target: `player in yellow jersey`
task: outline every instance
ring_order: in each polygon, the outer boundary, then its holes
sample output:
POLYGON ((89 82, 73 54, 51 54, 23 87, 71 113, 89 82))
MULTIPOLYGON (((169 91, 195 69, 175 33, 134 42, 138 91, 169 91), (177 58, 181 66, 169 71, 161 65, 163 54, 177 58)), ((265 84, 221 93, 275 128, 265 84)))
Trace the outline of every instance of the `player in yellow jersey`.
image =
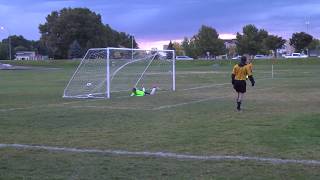
POLYGON ((233 67, 232 76, 231 74, 232 82, 233 86, 237 93, 237 110, 240 111, 241 109, 241 102, 246 91, 246 77, 247 75, 250 81, 251 81, 251 85, 254 86, 255 84, 255 82, 251 71, 246 64, 247 58, 244 56, 242 56, 239 64, 237 64, 233 67))

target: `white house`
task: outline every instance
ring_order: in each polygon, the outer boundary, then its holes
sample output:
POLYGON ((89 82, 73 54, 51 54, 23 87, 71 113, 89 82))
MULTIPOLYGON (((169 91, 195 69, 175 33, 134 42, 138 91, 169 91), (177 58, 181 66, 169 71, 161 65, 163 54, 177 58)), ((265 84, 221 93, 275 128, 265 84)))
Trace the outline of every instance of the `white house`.
POLYGON ((15 60, 35 60, 36 54, 34 51, 17 51, 15 57, 16 57, 15 60))
POLYGON ((49 59, 48 56, 45 56, 37 54, 36 53, 35 51, 17 51, 15 57, 16 57, 15 60, 47 60, 49 59))

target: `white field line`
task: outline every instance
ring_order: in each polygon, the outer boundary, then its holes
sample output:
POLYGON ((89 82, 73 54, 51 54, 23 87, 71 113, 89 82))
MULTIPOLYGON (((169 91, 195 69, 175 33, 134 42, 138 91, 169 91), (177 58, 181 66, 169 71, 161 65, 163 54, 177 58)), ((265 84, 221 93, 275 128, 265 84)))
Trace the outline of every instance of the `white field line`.
POLYGON ((120 107, 104 106, 94 106, 90 105, 88 106, 85 105, 81 106, 71 106, 68 108, 76 108, 74 109, 87 108, 101 109, 105 109, 120 110, 153 110, 151 109, 136 108, 124 107, 120 107))
POLYGON ((231 83, 223 83, 219 84, 216 84, 204 86, 195 87, 183 89, 179 91, 182 91, 195 90, 200 89, 214 87, 218 86, 231 85, 231 83))
POLYGON ((186 105, 190 105, 191 104, 204 102, 212 100, 224 98, 231 97, 231 95, 227 95, 229 96, 223 96, 210 98, 197 100, 196 101, 192 101, 181 103, 175 104, 165 105, 153 108, 152 110, 160 110, 170 108, 182 106, 186 105))
POLYGON ((22 108, 12 108, 4 109, 0 109, 0 112, 6 112, 10 111, 23 110, 30 109, 34 107, 32 106, 28 107, 22 108))
POLYGON ((163 158, 168 158, 186 160, 210 160, 223 161, 227 160, 232 161, 251 161, 264 162, 276 164, 294 164, 311 165, 315 165, 320 166, 320 160, 310 160, 288 159, 272 158, 264 157, 244 156, 236 155, 238 156, 226 155, 209 155, 205 156, 197 155, 185 154, 181 154, 166 152, 150 152, 146 151, 138 152, 134 152, 122 150, 111 150, 91 149, 73 148, 59 147, 40 145, 36 145, 14 144, 0 144, 0 149, 9 148, 32 150, 44 150, 57 152, 80 153, 85 153, 106 154, 124 156, 150 157, 163 158))
MULTIPOLYGON (((182 106, 186 105, 190 105, 191 104, 204 102, 212 100, 226 98, 234 96, 232 95, 226 95, 228 96, 224 96, 209 98, 193 101, 186 102, 182 103, 166 105, 161 106, 153 108, 152 110, 160 110, 170 108, 182 106)), ((252 91, 261 91, 274 89, 274 87, 268 87, 270 88, 266 88, 256 89, 252 91)))
POLYGON ((24 110, 36 108, 51 107, 60 106, 72 104, 78 103, 83 101, 72 101, 70 102, 62 103, 58 104, 54 104, 40 105, 36 105, 25 107, 14 108, 0 109, 0 112, 6 112, 20 110, 24 110))
MULTIPOLYGON (((214 84, 210 85, 196 87, 188 88, 186 88, 179 91, 182 91, 195 90, 214 87, 220 86, 229 85, 231 86, 231 82, 229 83, 214 84)), ((256 79, 257 82, 263 80, 273 79, 277 79, 278 78, 273 78, 269 77, 271 78, 266 78, 256 79)))

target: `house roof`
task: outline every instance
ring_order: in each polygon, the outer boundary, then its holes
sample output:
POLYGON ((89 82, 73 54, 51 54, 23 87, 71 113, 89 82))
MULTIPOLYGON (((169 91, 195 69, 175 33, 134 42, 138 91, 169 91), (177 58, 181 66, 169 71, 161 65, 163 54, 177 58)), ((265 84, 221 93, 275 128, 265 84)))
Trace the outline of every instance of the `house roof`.
POLYGON ((18 51, 17 53, 16 51, 16 56, 35 56, 35 51, 18 51))

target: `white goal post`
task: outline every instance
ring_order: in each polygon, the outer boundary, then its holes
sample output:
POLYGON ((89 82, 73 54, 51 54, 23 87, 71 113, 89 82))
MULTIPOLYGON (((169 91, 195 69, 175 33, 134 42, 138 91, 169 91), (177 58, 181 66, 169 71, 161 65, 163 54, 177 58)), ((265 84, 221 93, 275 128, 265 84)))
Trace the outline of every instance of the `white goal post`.
POLYGON ((160 90, 170 90, 175 91, 175 50, 149 50, 125 48, 94 48, 88 50, 84 57, 69 81, 64 91, 63 98, 110 98, 112 93, 129 93, 133 87, 140 89, 141 88, 149 89, 156 87, 160 90))

